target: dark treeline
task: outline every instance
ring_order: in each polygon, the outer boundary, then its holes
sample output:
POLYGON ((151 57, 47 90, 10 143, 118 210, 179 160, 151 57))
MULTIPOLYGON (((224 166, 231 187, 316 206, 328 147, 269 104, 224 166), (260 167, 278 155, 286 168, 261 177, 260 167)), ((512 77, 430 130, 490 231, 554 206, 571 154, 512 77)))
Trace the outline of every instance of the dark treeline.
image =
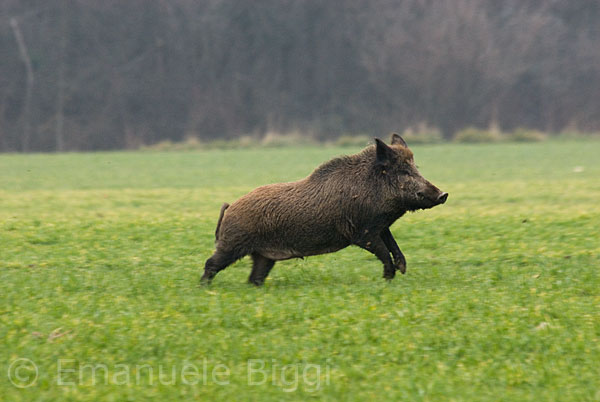
POLYGON ((555 132, 567 128, 583 130, 600 130, 600 2, 596 0, 446 0, 256 0, 3 0, 0 4, 0 151, 37 151, 129 148, 166 139, 176 141, 192 136, 205 140, 278 132, 301 131, 320 139, 351 133, 380 134, 422 123, 438 127, 448 137, 465 126, 487 127, 493 124, 507 131, 519 126, 555 132))

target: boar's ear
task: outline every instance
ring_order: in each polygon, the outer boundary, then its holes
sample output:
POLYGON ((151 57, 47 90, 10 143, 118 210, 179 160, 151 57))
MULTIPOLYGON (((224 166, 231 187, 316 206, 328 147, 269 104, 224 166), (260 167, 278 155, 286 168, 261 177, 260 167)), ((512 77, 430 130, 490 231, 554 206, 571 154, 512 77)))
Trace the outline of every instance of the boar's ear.
POLYGON ((379 165, 387 165, 393 160, 394 152, 390 147, 381 140, 379 138, 375 138, 376 146, 376 163, 379 165))
POLYGON ((409 147, 408 146, 402 137, 398 134, 394 132, 394 133, 391 134, 391 144, 394 145, 399 144, 405 147, 409 147))

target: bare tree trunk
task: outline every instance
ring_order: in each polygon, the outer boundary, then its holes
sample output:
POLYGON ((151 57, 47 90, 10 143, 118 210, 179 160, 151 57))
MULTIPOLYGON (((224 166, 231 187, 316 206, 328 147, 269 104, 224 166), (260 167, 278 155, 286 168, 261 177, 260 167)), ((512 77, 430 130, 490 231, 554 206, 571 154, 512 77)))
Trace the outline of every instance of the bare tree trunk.
POLYGON ((66 27, 66 0, 62 0, 61 9, 61 21, 59 45, 59 53, 57 71, 58 76, 57 91, 57 102, 55 134, 55 143, 56 151, 61 152, 65 150, 64 141, 64 114, 65 92, 65 64, 67 40, 66 27))
POLYGON ((26 69, 26 86, 24 103, 22 115, 23 123, 23 130, 21 142, 21 149, 24 153, 29 151, 31 131, 31 124, 30 120, 31 110, 31 103, 34 81, 34 75, 30 57, 25 41, 16 18, 11 17, 10 24, 18 46, 20 55, 26 69))

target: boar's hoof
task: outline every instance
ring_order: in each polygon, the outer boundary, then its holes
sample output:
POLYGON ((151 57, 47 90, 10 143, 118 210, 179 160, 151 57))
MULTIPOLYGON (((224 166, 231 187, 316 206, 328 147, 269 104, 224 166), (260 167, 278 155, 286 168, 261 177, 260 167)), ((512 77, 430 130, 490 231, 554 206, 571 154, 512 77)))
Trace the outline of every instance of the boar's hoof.
POLYGON ((385 281, 391 281, 395 276, 395 269, 393 270, 384 269, 384 271, 383 278, 387 280, 385 281))
POLYGON ((201 278, 199 284, 201 286, 207 286, 210 284, 212 280, 215 275, 212 275, 208 274, 205 272, 201 278))
POLYGON ((264 280, 254 279, 249 279, 248 282, 248 284, 253 285, 257 287, 260 287, 264 285, 264 280))
POLYGON ((397 264, 396 267, 397 270, 401 272, 401 274, 405 274, 406 272, 406 264, 397 264))

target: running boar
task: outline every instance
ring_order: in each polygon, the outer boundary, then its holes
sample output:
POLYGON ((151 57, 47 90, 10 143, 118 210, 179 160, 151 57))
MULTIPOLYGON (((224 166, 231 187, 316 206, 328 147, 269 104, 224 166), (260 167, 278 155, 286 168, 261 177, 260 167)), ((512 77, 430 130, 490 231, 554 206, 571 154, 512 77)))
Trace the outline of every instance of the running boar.
POLYGON ((389 227, 406 212, 431 208, 446 202, 449 194, 441 191, 422 176, 415 165, 412 152, 401 137, 394 133, 389 146, 376 137, 374 145, 369 146, 357 154, 335 158, 321 165, 307 177, 296 182, 272 184, 260 187, 241 198, 231 205, 223 204, 216 229, 216 252, 206 261, 202 283, 210 282, 217 273, 244 256, 251 255, 254 264, 248 282, 258 286, 262 285, 276 261, 334 252, 351 245, 356 245, 374 254, 384 264, 383 277, 391 281, 397 269, 404 274, 406 270, 406 260, 391 233, 389 227))

